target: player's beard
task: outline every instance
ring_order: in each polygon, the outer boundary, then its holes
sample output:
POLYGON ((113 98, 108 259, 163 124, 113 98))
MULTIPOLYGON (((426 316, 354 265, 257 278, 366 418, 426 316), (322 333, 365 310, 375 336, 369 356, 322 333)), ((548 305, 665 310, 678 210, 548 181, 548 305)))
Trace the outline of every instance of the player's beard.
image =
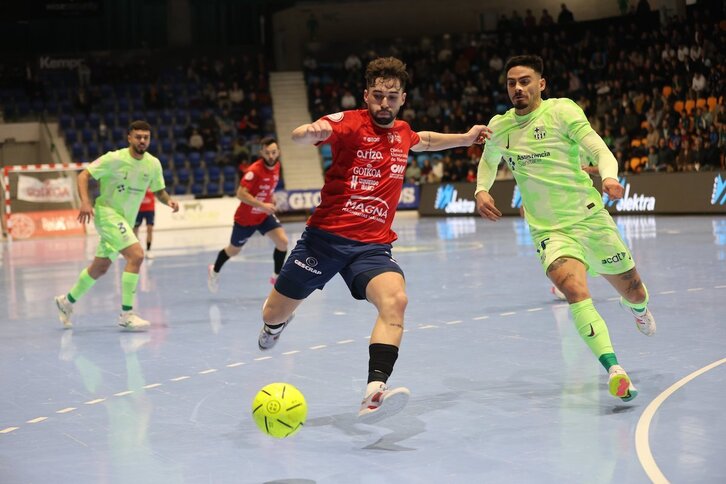
POLYGON ((147 148, 140 148, 137 146, 133 146, 133 149, 135 153, 139 155, 143 155, 145 153, 146 149, 147 148))
POLYGON ((395 114, 391 111, 384 110, 380 110, 375 114, 371 113, 374 120, 378 124, 382 126, 386 126, 392 123, 395 119, 395 114))

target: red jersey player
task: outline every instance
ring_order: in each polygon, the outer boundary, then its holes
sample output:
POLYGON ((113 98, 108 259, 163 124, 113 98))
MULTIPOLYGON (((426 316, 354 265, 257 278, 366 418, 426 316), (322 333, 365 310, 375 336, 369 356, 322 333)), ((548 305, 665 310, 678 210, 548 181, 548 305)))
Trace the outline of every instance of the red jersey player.
POLYGON ((138 239, 139 228, 144 220, 146 223, 147 231, 145 256, 149 259, 154 258, 150 251, 152 242, 155 214, 155 198, 154 193, 149 190, 147 190, 141 203, 133 229, 134 234, 138 239))
POLYGON ((229 245, 220 251, 214 264, 208 266, 208 287, 211 292, 217 292, 219 273, 225 262, 240 252, 242 247, 257 230, 263 235, 267 235, 273 242, 275 246, 273 254, 274 268, 270 282, 274 284, 281 269, 287 253, 288 238, 278 219, 274 214, 275 208, 273 196, 280 177, 279 150, 276 140, 270 137, 260 140, 261 148, 260 153, 261 157, 250 166, 243 175, 237 191, 237 197, 241 202, 234 216, 234 225, 229 245))
POLYGON ((293 142, 304 144, 330 143, 334 161, 327 171, 319 205, 308 221, 307 227, 284 266, 263 307, 263 326, 258 339, 259 348, 266 351, 275 345, 282 331, 291 320, 298 305, 316 289, 321 289, 336 273, 342 276, 354 298, 369 301, 377 308, 378 315, 370 337, 368 383, 358 416, 361 422, 374 423, 399 411, 407 404, 410 392, 405 388, 387 388, 387 382, 396 361, 403 332, 404 313, 407 303, 403 272, 391 254, 391 243, 397 238, 391 227, 402 188, 409 151, 435 151, 481 143, 490 136, 490 130, 484 125, 473 126, 466 134, 445 134, 434 132, 413 132, 408 123, 395 119, 406 98, 405 87, 408 76, 404 62, 390 57, 371 60, 366 69, 366 88, 362 96, 368 109, 339 112, 298 127, 292 133, 293 142))

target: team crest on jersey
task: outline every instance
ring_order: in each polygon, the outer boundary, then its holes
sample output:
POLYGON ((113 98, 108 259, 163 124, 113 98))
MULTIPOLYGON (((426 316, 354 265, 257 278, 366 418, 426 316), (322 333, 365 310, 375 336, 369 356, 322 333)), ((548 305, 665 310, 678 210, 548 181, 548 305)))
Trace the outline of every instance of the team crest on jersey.
POLYGON ((543 126, 539 126, 534 128, 534 138, 537 140, 541 140, 545 138, 546 136, 546 132, 543 126))
POLYGON ((342 120, 344 116, 344 113, 342 112, 337 112, 339 113, 335 113, 325 116, 331 121, 338 122, 342 120))
POLYGON ((245 174, 244 178, 246 181, 250 181, 253 180, 254 176, 254 173, 251 171, 249 171, 245 174))
POLYGON ((400 143, 401 143, 401 138, 399 133, 395 132, 391 133, 387 133, 387 136, 389 144, 400 143))

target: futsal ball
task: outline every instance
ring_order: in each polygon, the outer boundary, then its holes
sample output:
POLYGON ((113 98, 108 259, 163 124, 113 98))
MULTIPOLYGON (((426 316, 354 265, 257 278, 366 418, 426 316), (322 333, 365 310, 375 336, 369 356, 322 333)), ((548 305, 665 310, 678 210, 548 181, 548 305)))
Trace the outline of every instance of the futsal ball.
POLYGON ((255 397, 252 403, 252 415, 255 422, 261 431, 275 438, 284 438, 295 434, 302 428, 305 422, 307 413, 307 405, 304 397, 298 389, 287 383, 271 383, 262 388, 255 397))

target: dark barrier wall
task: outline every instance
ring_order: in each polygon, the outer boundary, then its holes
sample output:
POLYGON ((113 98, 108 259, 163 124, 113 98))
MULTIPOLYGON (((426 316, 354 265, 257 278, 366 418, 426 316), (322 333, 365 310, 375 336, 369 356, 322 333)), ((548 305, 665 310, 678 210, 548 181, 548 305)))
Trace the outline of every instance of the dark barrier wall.
MULTIPOLYGON (((726 214, 726 172, 700 172, 702 173, 642 174, 634 176, 624 176, 619 179, 625 190, 625 196, 619 201, 604 200, 606 207, 611 214, 726 214)), ((419 214, 429 216, 470 215, 475 213, 474 184, 468 183, 441 183, 421 185, 419 214)), ((490 192, 503 215, 518 215, 521 199, 514 180, 502 180, 495 182, 490 192)), ((595 188, 600 188, 600 178, 596 178, 594 182, 595 188)))

